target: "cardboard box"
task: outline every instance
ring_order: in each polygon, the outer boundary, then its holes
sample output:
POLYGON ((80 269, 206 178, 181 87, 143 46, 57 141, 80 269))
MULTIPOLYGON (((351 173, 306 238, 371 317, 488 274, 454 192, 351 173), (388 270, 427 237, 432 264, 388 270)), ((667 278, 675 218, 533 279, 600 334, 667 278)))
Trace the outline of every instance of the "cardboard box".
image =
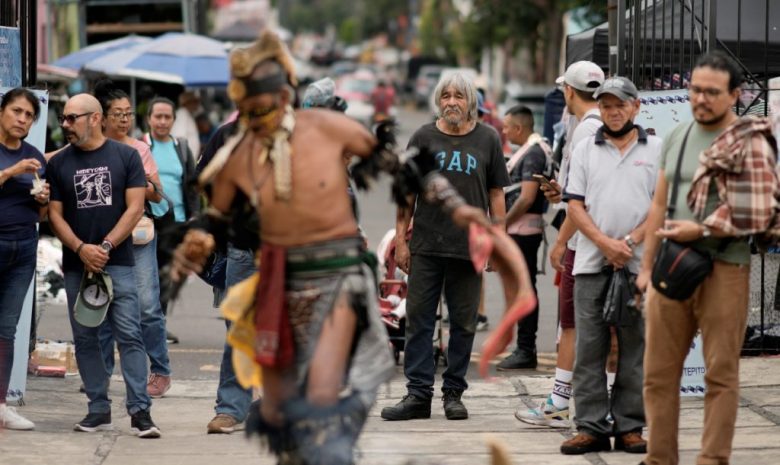
POLYGON ((36 343, 36 348, 31 355, 30 360, 31 371, 37 375, 46 376, 61 376, 78 374, 78 371, 73 344, 68 342, 57 342, 45 341, 36 343))

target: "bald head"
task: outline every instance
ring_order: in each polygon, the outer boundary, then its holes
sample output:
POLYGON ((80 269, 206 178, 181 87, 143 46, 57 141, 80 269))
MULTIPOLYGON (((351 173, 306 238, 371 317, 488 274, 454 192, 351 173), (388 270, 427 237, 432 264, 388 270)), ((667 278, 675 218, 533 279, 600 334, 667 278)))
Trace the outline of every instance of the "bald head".
POLYGON ((81 93, 70 98, 65 105, 65 114, 72 112, 79 114, 87 112, 102 113, 102 108, 98 100, 92 95, 85 93, 81 93))

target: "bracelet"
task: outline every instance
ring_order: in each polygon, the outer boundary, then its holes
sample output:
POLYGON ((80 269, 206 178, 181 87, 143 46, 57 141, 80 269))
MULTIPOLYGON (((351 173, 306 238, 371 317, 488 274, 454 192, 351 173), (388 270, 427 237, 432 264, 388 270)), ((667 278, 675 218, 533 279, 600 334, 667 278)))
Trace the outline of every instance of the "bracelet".
POLYGON ((79 256, 81 250, 85 244, 84 242, 81 242, 77 248, 75 250, 76 255, 79 256))

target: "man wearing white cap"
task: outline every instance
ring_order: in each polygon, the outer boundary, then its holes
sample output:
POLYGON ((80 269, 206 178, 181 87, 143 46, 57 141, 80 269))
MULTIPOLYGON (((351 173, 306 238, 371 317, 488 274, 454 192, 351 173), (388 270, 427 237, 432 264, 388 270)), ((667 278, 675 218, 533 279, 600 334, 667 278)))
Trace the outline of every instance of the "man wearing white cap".
MULTIPOLYGON (((557 240, 550 253, 550 260, 553 267, 561 273, 561 280, 559 288, 559 316, 561 331, 554 388, 550 394, 540 407, 532 409, 521 407, 514 415, 523 422, 542 426, 557 427, 569 427, 569 401, 572 391, 575 334, 573 293, 574 281, 572 274, 576 246, 575 227, 568 217, 561 226, 557 240)), ((561 199, 562 187, 566 185, 573 148, 581 141, 594 135, 602 124, 597 102, 592 95, 604 80, 604 73, 597 64, 587 61, 578 61, 569 66, 564 74, 555 81, 562 88, 568 110, 576 119, 577 123, 569 125, 558 180, 551 182, 558 192, 548 189, 542 184, 546 196, 552 203, 559 203, 561 199)), ((537 367, 535 354, 523 357, 514 353, 497 366, 501 370, 537 367)))

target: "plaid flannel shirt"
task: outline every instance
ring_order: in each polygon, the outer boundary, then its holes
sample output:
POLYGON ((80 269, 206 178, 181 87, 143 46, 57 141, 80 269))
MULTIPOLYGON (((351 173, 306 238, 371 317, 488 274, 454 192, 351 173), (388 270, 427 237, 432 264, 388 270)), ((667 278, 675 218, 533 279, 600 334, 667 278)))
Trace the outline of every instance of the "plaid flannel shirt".
POLYGON ((731 236, 740 236, 766 233, 771 236, 780 236, 780 174, 776 161, 776 142, 771 131, 771 123, 767 118, 743 117, 728 127, 718 136, 710 147, 699 155, 700 164, 694 175, 687 202, 695 217, 705 225, 725 232, 731 236), (711 181, 716 183, 719 203, 717 209, 705 218, 705 209, 711 181))

